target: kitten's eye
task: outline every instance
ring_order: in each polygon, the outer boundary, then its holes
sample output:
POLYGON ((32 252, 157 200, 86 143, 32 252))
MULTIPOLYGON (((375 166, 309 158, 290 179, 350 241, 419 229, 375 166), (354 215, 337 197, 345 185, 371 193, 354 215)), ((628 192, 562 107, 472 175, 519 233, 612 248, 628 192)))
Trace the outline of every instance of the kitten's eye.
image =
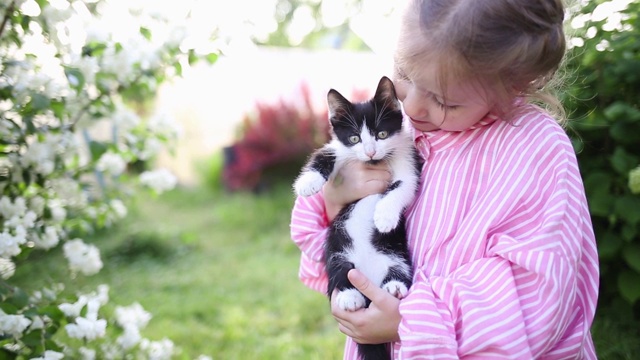
POLYGON ((388 132, 386 131, 379 131, 377 135, 378 139, 384 139, 388 137, 388 132))
POLYGON ((355 144, 359 142, 360 141, 360 137, 357 135, 352 135, 354 136, 350 136, 349 139, 350 143, 355 144))

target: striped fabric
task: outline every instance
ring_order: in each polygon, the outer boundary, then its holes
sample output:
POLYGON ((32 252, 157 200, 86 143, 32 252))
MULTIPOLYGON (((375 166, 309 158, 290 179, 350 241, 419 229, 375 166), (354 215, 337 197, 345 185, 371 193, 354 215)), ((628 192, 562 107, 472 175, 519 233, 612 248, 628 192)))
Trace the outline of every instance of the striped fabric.
MULTIPOLYGON (((569 139, 556 121, 535 107, 526 105, 515 115, 513 125, 489 115, 470 130, 462 132, 436 131, 416 134, 416 144, 426 161, 422 171, 420 193, 413 205, 407 210, 410 247, 415 268, 414 284, 400 304, 402 319, 399 329, 400 342, 394 344, 394 359, 455 359, 459 358, 510 359, 596 359, 589 329, 595 312, 599 277, 597 251, 583 186, 575 155, 569 139)), ((298 198, 292 211, 291 236, 302 252, 299 276, 308 287, 324 293, 327 282, 322 263, 322 248, 328 225, 322 198, 320 194, 309 198, 298 198)), ((355 342, 348 338, 344 359, 357 359, 355 342)))

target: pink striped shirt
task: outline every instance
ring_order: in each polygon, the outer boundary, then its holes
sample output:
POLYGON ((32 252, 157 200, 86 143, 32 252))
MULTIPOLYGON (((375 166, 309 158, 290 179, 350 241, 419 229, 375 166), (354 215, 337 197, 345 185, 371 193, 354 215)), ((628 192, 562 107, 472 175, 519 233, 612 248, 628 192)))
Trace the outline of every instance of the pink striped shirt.
MULTIPOLYGON (((469 130, 462 132, 436 131, 416 134, 416 144, 426 162, 421 173, 421 185, 417 199, 407 211, 410 248, 415 269, 414 282, 407 297, 400 302, 401 323, 399 327, 400 342, 394 344, 394 359, 506 358, 511 359, 596 359, 589 329, 595 312, 599 277, 596 245, 580 173, 570 140, 556 121, 538 108, 526 105, 515 115, 513 125, 489 115, 469 130)), ((292 212, 291 227, 292 239, 302 251, 299 277, 308 287, 325 293, 327 284, 322 259, 322 249, 328 226, 322 194, 297 199, 292 212)), ((355 342, 348 338, 344 359, 357 359, 355 342)))

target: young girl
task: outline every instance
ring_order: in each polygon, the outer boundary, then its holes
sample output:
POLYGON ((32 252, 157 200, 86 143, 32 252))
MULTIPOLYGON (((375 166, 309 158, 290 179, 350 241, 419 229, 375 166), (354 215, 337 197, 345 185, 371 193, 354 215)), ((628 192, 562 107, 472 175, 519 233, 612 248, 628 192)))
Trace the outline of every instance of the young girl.
MULTIPOLYGON (((368 308, 350 312, 331 305, 340 330, 348 336, 344 359, 356 359, 356 343, 393 343, 393 359, 507 358, 512 359, 596 358, 590 332, 596 305, 598 285, 598 256, 583 187, 572 144, 560 125, 542 108, 532 105, 528 100, 545 100, 552 108, 558 102, 543 94, 543 86, 550 81, 561 62, 566 48, 563 30, 564 9, 560 0, 410 0, 404 14, 395 61, 394 83, 408 122, 413 126, 416 146, 425 160, 417 200, 406 210, 408 235, 415 273, 409 294, 400 300, 371 284, 357 269, 349 272, 350 281, 373 302, 368 308)), ((372 193, 383 192, 391 179, 385 166, 349 164, 315 196, 297 199, 292 214, 291 237, 302 251, 300 277, 307 286, 324 293, 327 283, 321 252, 329 223, 344 205, 372 193)))

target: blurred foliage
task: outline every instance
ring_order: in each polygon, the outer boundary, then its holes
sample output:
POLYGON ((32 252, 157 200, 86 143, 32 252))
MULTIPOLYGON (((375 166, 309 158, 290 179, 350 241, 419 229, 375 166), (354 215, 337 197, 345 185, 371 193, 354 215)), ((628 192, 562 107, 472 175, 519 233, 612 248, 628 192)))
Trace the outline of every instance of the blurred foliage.
MULTIPOLYGON (((337 48, 355 50, 370 50, 368 46, 351 30, 350 25, 351 17, 346 16, 345 21, 340 24, 334 26, 328 27, 323 24, 322 17, 322 2, 309 0, 278 0, 276 6, 274 15, 277 22, 277 26, 276 30, 269 34, 268 38, 264 41, 256 40, 257 44, 264 45, 286 47, 319 48, 337 48), (315 22, 310 32, 304 36, 300 43, 295 43, 289 33, 291 27, 294 21, 295 14, 302 11, 308 11, 315 22)), ((343 2, 344 8, 352 13, 358 13, 362 8, 363 4, 363 0, 350 0, 343 2)))
MULTIPOLYGON (((640 297, 640 196, 633 191, 634 170, 640 165, 640 62, 640 44, 637 40, 640 35, 640 1, 631 2, 626 10, 622 11, 619 25, 611 15, 602 19, 592 16, 598 6, 604 6, 611 2, 598 0, 587 3, 576 16, 587 20, 584 26, 576 30, 575 34, 578 46, 571 48, 567 69, 572 79, 564 100, 571 118, 572 135, 584 181, 597 240, 601 267, 600 306, 622 305, 630 311, 635 304, 637 317, 640 297)), ((623 316, 631 315, 628 311, 623 316)))

